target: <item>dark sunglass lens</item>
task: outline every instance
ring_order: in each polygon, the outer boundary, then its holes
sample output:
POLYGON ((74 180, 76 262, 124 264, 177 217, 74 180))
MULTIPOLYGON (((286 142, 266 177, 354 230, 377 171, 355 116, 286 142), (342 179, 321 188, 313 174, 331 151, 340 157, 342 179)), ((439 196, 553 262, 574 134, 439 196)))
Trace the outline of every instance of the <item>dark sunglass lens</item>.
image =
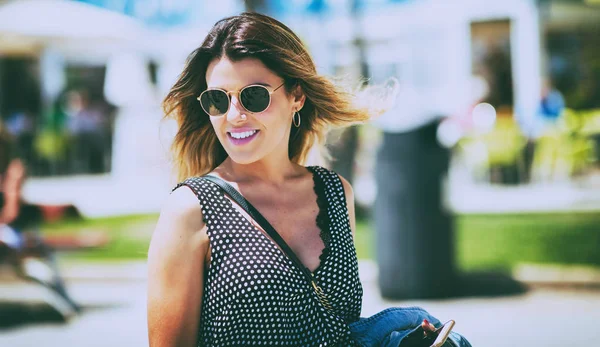
POLYGON ((224 92, 220 90, 208 90, 201 95, 200 101, 203 108, 209 115, 214 116, 223 115, 228 111, 229 101, 228 95, 224 92))
POLYGON ((240 94, 240 101, 242 104, 248 111, 256 113, 265 111, 269 105, 270 100, 270 96, 269 92, 265 87, 257 86, 252 86, 244 89, 240 94))

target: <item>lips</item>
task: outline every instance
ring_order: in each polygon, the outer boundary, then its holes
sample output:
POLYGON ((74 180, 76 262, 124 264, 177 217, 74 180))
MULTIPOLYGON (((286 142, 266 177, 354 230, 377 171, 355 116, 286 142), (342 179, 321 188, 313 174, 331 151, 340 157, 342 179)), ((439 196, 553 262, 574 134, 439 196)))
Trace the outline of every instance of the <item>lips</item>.
POLYGON ((227 136, 231 143, 235 145, 244 145, 250 142, 255 139, 258 135, 260 131, 256 129, 239 129, 239 130, 227 132, 227 136))

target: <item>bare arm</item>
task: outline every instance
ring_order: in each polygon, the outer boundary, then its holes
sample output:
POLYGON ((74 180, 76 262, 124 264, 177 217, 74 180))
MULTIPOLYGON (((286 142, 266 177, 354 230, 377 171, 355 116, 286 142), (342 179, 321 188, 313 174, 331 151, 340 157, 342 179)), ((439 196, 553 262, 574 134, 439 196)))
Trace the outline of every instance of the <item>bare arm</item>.
POLYGON ((345 194, 348 212, 349 213, 350 225, 353 237, 354 237, 356 230, 355 210, 354 199, 354 195, 352 187, 348 181, 341 176, 339 176, 342 182, 345 194))
POLYGON ((7 224, 13 222, 18 217, 20 208, 22 188, 25 177, 25 167, 19 159, 13 159, 9 164, 2 180, 2 186, 0 190, 3 192, 5 201, 0 210, 0 223, 7 224))
POLYGON ((196 346, 202 295, 205 258, 209 247, 208 237, 197 197, 189 188, 181 187, 170 195, 162 211, 151 241, 148 256, 148 288, 147 311, 149 342, 151 347, 175 347, 196 346))

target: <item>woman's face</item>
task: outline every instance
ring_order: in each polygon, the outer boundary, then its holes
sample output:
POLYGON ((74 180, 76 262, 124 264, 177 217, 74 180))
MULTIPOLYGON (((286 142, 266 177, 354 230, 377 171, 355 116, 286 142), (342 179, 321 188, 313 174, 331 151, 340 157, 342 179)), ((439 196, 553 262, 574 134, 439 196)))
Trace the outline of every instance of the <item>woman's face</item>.
POLYGON ((218 88, 230 92, 231 103, 226 114, 222 116, 210 116, 210 121, 219 140, 231 159, 236 163, 247 164, 256 162, 268 156, 273 156, 277 161, 280 156, 288 157, 288 144, 293 113, 301 108, 305 98, 298 93, 286 94, 285 85, 273 92, 278 87, 285 82, 282 78, 271 71, 258 59, 249 58, 234 62, 226 58, 214 59, 208 66, 206 74, 206 80, 208 88, 218 88), (271 103, 265 111, 260 113, 251 113, 243 108, 238 99, 238 93, 242 88, 255 84, 264 85, 271 93, 271 103))

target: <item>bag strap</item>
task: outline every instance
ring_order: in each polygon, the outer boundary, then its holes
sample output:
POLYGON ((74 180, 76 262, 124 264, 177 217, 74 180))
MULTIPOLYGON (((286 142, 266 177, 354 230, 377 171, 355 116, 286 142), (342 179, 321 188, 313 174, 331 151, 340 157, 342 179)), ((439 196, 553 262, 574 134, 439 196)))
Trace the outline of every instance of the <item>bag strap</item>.
POLYGON ((285 241, 261 213, 252 205, 232 186, 220 178, 212 175, 206 175, 201 177, 219 186, 224 191, 241 207, 246 211, 250 217, 254 219, 277 244, 284 253, 302 272, 307 281, 311 284, 317 295, 321 304, 327 309, 331 311, 333 308, 327 299, 326 295, 317 283, 313 274, 299 259, 285 241))

